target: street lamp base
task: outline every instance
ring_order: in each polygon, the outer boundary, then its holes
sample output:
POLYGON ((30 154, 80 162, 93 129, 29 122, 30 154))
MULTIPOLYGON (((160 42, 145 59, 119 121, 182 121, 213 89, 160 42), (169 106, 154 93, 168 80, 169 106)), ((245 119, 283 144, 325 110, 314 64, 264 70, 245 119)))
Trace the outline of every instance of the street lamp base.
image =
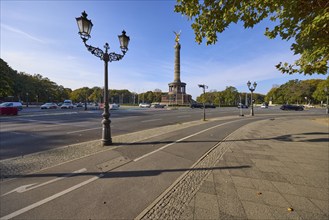
POLYGON ((107 140, 106 139, 102 139, 102 146, 108 146, 112 145, 112 139, 111 138, 107 140))

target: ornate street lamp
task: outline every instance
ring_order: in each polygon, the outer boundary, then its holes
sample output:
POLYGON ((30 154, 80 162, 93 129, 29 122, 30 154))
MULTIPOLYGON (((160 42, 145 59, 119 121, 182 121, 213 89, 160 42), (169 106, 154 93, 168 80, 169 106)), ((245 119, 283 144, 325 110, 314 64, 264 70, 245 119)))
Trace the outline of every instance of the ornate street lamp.
POLYGON ((328 101, 329 100, 328 95, 328 88, 327 85, 324 89, 324 90, 326 97, 326 114, 329 114, 329 110, 328 101))
POLYGON ((111 122, 109 118, 110 117, 109 108, 108 84, 108 62, 117 61, 121 60, 124 56, 128 50, 128 46, 130 39, 126 34, 127 33, 123 30, 121 35, 118 36, 122 53, 123 54, 117 54, 113 52, 107 53, 110 48, 108 43, 104 44, 105 51, 101 50, 102 49, 86 44, 87 40, 91 37, 90 33, 93 26, 92 22, 87 18, 87 14, 84 10, 81 17, 76 18, 77 24, 78 24, 79 32, 80 36, 89 52, 98 57, 104 61, 104 111, 102 115, 103 116, 102 125, 103 125, 102 132, 102 140, 103 146, 111 145, 112 143, 110 124, 111 122))
POLYGON ((248 80, 247 84, 249 91, 250 89, 251 95, 251 116, 254 116, 254 112, 253 103, 254 103, 253 98, 253 92, 255 91, 257 84, 256 82, 253 83, 253 87, 251 86, 251 82, 249 81, 248 80))
POLYGON ((205 112, 205 89, 209 88, 208 87, 207 85, 203 84, 198 84, 199 88, 202 88, 203 90, 204 97, 203 102, 203 121, 207 120, 206 119, 205 112))

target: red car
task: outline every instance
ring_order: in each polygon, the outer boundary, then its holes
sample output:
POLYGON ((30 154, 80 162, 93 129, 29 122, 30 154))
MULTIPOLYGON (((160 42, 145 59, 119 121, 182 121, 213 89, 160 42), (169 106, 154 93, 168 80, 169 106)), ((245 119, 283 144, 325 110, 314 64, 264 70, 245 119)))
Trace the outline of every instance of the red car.
POLYGON ((13 107, 11 104, 11 106, 6 103, 2 103, 1 105, 0 103, 0 115, 17 115, 18 113, 18 109, 17 107, 13 107))

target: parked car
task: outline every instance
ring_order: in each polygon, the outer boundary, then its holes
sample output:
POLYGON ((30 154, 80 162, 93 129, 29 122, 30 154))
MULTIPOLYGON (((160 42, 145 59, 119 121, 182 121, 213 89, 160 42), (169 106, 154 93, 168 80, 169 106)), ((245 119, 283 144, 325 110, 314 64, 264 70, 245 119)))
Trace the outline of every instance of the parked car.
POLYGON ((151 104, 147 103, 141 103, 140 102, 139 107, 144 108, 150 108, 151 106, 151 104))
POLYGON ((58 105, 55 103, 46 103, 42 105, 39 107, 42 109, 57 109, 58 105))
POLYGON ((17 115, 18 113, 18 108, 15 106, 10 102, 5 102, 0 104, 0 115, 17 115))
POLYGON ((63 103, 60 108, 63 109, 73 109, 74 105, 71 103, 63 103))
POLYGON ((237 107, 238 108, 248 108, 248 106, 244 104, 240 103, 239 103, 237 107))
POLYGON ((304 106, 297 105, 293 105, 285 104, 287 105, 283 105, 279 108, 282 110, 289 110, 302 111, 304 110, 304 106))

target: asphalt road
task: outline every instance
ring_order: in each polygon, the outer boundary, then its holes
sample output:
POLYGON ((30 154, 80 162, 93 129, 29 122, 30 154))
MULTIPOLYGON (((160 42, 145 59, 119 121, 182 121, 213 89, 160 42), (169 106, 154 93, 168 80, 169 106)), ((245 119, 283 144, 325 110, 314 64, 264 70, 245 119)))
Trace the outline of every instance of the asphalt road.
MULTIPOLYGON (((325 112, 316 109, 302 112, 284 112, 277 109, 256 109, 255 117, 238 117, 239 111, 233 108, 207 109, 207 117, 237 116, 222 120, 216 120, 183 129, 178 132, 173 131, 153 138, 127 145, 120 145, 99 153, 72 161, 38 172, 0 183, 0 219, 7 219, 17 218, 26 219, 133 219, 140 213, 178 178, 185 172, 189 170, 196 161, 225 137, 242 126, 253 121, 286 116, 321 115, 325 112)), ((10 130, 10 125, 19 125, 23 127, 20 131, 28 132, 33 129, 40 130, 45 129, 43 136, 51 136, 55 134, 62 139, 68 140, 76 135, 86 136, 98 139, 99 131, 87 130, 94 127, 100 129, 99 120, 100 112, 77 112, 73 110, 69 112, 49 112, 43 115, 33 113, 11 118, 2 118, 6 129, 10 130)), ((113 126, 113 135, 121 134, 143 129, 202 119, 202 109, 188 109, 173 111, 144 109, 142 110, 123 110, 112 112, 113 126)), ((209 167, 209 169, 221 169, 214 167, 209 167)), ((29 147, 34 145, 29 143, 29 147)))
MULTIPOLYGON (((23 111, 19 112, 19 116, 4 117, 0 117, 1 126, 0 129, 0 160, 24 155, 54 148, 87 141, 96 140, 101 138, 101 130, 102 110, 95 110, 85 111, 81 108, 77 108, 72 110, 60 109, 42 110, 35 108, 25 108, 23 111)), ((197 120, 203 119, 203 109, 195 109, 185 108, 177 110, 155 109, 127 108, 121 108, 123 109, 111 111, 111 126, 112 136, 129 133, 146 129, 197 120)), ((266 109, 255 107, 255 114, 317 114, 323 113, 323 109, 314 109, 301 112, 292 112, 282 111, 277 107, 266 109)), ((235 108, 217 108, 215 109, 206 109, 206 118, 222 117, 227 116, 237 116, 241 113, 239 109, 235 108)), ((246 115, 250 113, 250 109, 243 109, 242 113, 246 115)))

